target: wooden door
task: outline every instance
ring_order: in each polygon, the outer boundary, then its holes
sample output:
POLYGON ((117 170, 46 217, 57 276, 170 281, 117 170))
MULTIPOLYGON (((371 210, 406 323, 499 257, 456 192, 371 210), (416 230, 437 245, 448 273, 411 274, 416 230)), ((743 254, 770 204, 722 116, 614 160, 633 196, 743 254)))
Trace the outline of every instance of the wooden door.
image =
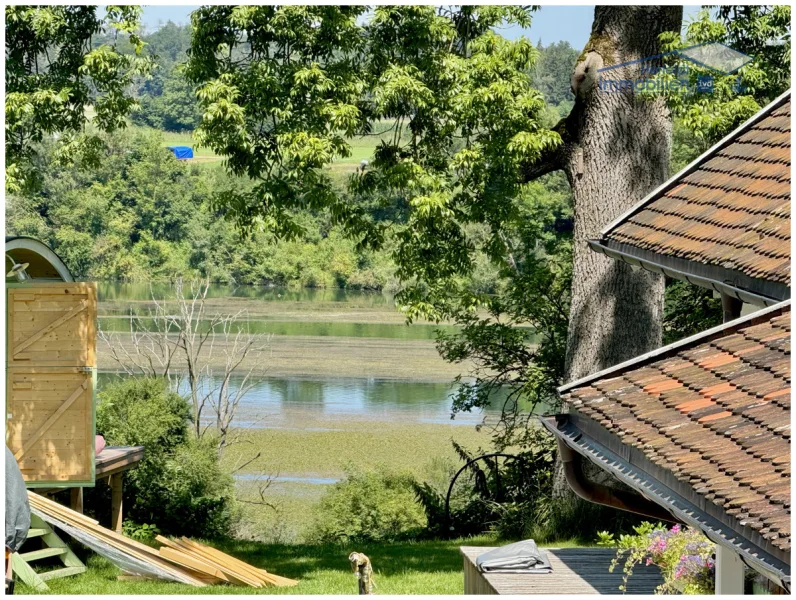
POLYGON ((94 485, 94 398, 96 363, 96 286, 92 283, 31 283, 9 286, 7 296, 7 421, 6 442, 18 461, 23 477, 31 487, 94 485))

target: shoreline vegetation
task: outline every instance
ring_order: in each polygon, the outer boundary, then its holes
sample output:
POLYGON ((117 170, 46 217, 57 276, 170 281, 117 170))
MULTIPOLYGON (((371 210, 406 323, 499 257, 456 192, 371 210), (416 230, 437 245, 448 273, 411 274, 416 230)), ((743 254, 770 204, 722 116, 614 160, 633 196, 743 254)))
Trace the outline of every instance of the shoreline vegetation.
MULTIPOLYGON (((382 294, 336 290, 316 291, 312 290, 254 289, 247 288, 241 292, 238 287, 227 293, 245 293, 245 296, 209 296, 206 300, 206 314, 231 314, 241 311, 252 330, 259 333, 272 334, 265 377, 286 377, 298 379, 349 378, 419 382, 450 383, 459 374, 466 376, 470 368, 468 363, 451 364, 439 356, 434 339, 434 329, 453 330, 454 326, 421 321, 408 325, 390 297, 382 294), (288 335, 274 334, 276 330, 288 335)), ((150 293, 160 294, 157 289, 143 286, 117 286, 117 290, 107 283, 101 283, 98 310, 100 328, 112 333, 127 350, 132 351, 129 317, 130 313, 145 319, 154 305, 150 293)), ((112 359, 106 341, 98 339, 97 351, 99 372, 119 372, 123 369, 112 359)), ((223 347, 215 346, 212 366, 220 366, 224 359, 223 347)), ((218 286, 212 291, 217 294, 224 288, 218 286)))
MULTIPOLYGON (((301 542, 323 496, 331 486, 327 482, 344 479, 346 468, 353 465, 364 470, 386 467, 425 480, 444 464, 446 471, 458 462, 452 440, 471 451, 488 447, 491 436, 487 427, 477 431, 472 414, 458 420, 440 420, 438 413, 407 414, 400 404, 412 399, 396 397, 390 407, 370 404, 357 408, 355 396, 345 414, 330 413, 329 397, 317 404, 288 399, 264 404, 252 396, 239 416, 240 426, 230 435, 247 440, 224 452, 222 469, 234 473, 242 512, 237 535, 272 542, 301 542), (262 483, 270 479, 264 497, 273 508, 245 503, 245 499, 258 500, 262 483), (258 451, 259 458, 237 471, 237 467, 258 451)), ((422 322, 409 326, 389 295, 345 290, 297 290, 270 288, 212 286, 206 301, 206 315, 243 312, 253 330, 268 334, 274 323, 284 324, 291 335, 270 335, 263 380, 312 381, 321 386, 348 379, 368 386, 388 382, 452 385, 455 376, 468 373, 469 365, 448 363, 439 355, 433 337, 434 323, 422 322), (305 335, 300 332, 321 328, 335 324, 325 335, 305 335), (415 329, 431 334, 423 340, 406 335, 415 329), (374 332, 393 337, 369 337, 374 332)), ((145 319, 156 306, 152 298, 170 297, 167 286, 99 283, 99 325, 130 353, 135 352, 129 328, 129 314, 145 319)), ((97 342, 98 371, 104 375, 124 372, 111 355, 107 340, 100 336, 97 342)), ((226 342, 219 335, 214 344, 210 368, 222 367, 226 342)), ((257 358, 249 356, 240 367, 244 373, 257 358)), ((110 379, 103 376, 101 386, 110 379)), ((174 303, 164 302, 167 309, 174 303)))

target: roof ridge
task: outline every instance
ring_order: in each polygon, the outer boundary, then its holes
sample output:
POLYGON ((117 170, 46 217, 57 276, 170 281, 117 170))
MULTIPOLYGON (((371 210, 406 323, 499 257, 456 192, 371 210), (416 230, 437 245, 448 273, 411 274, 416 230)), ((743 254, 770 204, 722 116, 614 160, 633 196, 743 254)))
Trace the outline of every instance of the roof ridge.
POLYGON ((742 317, 717 326, 641 355, 568 383, 557 388, 557 392, 561 394, 573 389, 610 376, 619 376, 631 368, 636 368, 658 359, 663 358, 683 348, 699 342, 708 342, 715 338, 736 332, 744 327, 758 324, 789 311, 791 300, 789 299, 742 317))
POLYGON ((764 107, 686 166, 648 194, 639 202, 613 220, 607 225, 601 229, 598 240, 602 240, 608 232, 624 220, 643 208, 650 202, 675 185, 684 177, 697 168, 704 162, 713 157, 717 152, 733 142, 735 138, 743 134, 759 121, 767 116, 786 102, 790 100, 791 90, 789 89, 764 107))

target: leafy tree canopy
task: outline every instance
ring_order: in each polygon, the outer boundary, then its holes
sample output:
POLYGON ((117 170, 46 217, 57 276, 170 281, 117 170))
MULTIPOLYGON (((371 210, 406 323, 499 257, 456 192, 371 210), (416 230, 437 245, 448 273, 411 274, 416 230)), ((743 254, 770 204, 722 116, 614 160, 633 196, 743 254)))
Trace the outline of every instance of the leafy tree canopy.
POLYGON ((537 45, 539 53, 539 59, 535 65, 533 75, 534 86, 543 94, 546 101, 552 105, 559 105, 564 104, 566 109, 571 109, 574 98, 570 86, 570 77, 579 55, 579 51, 575 49, 566 41, 560 41, 544 47, 540 41, 537 45))
POLYGON ((501 261, 509 256, 502 225, 520 217, 515 201, 521 186, 520 167, 560 140, 559 136, 538 124, 544 98, 531 85, 530 70, 539 52, 524 37, 510 43, 491 30, 503 22, 530 24, 530 10, 519 7, 465 7, 439 10, 429 6, 378 6, 363 24, 364 7, 300 6, 212 6, 193 12, 194 33, 185 75, 197 85, 204 116, 195 138, 225 157, 229 171, 255 181, 249 192, 232 192, 219 199, 245 228, 266 227, 281 237, 294 237, 300 230, 292 212, 300 208, 329 211, 333 219, 367 246, 380 247, 388 234, 396 238, 397 275, 406 283, 400 299, 410 319, 421 314, 440 319, 451 315, 448 300, 458 302, 463 292, 455 278, 471 272, 478 249, 501 261), (349 180, 349 195, 388 205, 404 202, 408 208, 405 222, 388 230, 384 223, 374 223, 349 196, 337 192, 322 167, 350 153, 349 136, 370 133, 379 121, 390 123, 394 135, 377 146, 373 161, 349 180), (488 226, 478 248, 465 230, 471 222, 488 226))
MULTIPOLYGON (((701 10, 693 20, 687 24, 684 36, 677 32, 670 32, 661 36, 664 51, 669 52, 700 44, 719 42, 750 56, 752 60, 735 73, 727 74, 701 67, 676 55, 670 57, 669 67, 688 67, 690 85, 694 88, 699 77, 711 76, 714 88, 711 93, 684 94, 670 93, 667 98, 675 116, 681 118, 683 124, 701 138, 715 142, 761 109, 765 105, 790 88, 790 5, 752 6, 720 6, 701 10)), ((660 74, 661 79, 674 78, 673 73, 660 74)))
POLYGON ((93 110, 92 125, 101 131, 112 132, 125 126, 125 117, 137 104, 127 91, 134 77, 148 74, 152 60, 142 55, 143 43, 136 32, 141 9, 134 6, 107 6, 105 17, 97 16, 97 6, 28 6, 12 5, 6 7, 6 190, 16 191, 33 183, 32 159, 36 151, 34 146, 48 136, 58 134, 59 160, 81 159, 92 164, 98 161, 101 144, 98 136, 86 134, 87 109, 93 110), (136 50, 132 55, 118 51, 115 41, 92 49, 92 37, 105 29, 114 31, 114 39, 126 39, 136 50))

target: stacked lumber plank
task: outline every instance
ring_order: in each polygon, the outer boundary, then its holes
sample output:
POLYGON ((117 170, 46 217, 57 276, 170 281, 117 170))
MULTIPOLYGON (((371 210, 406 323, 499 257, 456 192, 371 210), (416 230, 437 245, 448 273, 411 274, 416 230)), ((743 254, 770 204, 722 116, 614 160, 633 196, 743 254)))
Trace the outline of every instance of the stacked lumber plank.
POLYGON ((29 501, 32 508, 70 527, 78 529, 94 540, 111 547, 140 564, 153 567, 152 571, 166 574, 173 580, 199 587, 223 583, 255 587, 297 585, 297 581, 275 575, 257 568, 215 549, 184 537, 179 540, 170 540, 162 536, 156 538, 164 545, 158 550, 99 525, 97 521, 28 490, 29 501))
POLYGON ((163 544, 159 551, 164 558, 184 567, 200 573, 205 577, 218 583, 225 582, 235 585, 242 585, 254 587, 276 586, 283 587, 297 585, 297 581, 276 575, 255 567, 209 546, 204 545, 184 537, 177 539, 169 539, 162 536, 157 536, 157 540, 163 544))
POLYGON ((199 587, 207 585, 207 583, 196 577, 190 571, 177 566, 161 557, 156 549, 126 537, 112 530, 100 526, 97 521, 35 493, 28 491, 28 496, 31 508, 68 526, 80 530, 100 543, 111 547, 144 566, 149 565, 160 571, 164 572, 176 581, 199 587))

